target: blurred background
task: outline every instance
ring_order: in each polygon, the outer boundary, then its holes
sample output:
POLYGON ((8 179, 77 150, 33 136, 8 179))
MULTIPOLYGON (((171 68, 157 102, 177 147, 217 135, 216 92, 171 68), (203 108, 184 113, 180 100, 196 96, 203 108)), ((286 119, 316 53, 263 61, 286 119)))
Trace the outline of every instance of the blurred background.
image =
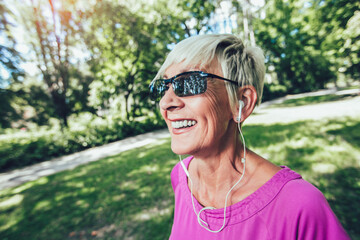
MULTIPOLYGON (((168 53, 176 43, 189 36, 212 33, 230 33, 240 36, 250 45, 258 45, 264 50, 267 70, 263 100, 267 102, 281 97, 327 89, 344 90, 359 89, 360 67, 360 1, 353 0, 170 0, 0 0, 0 174, 26 166, 164 127, 157 105, 148 98, 148 86, 168 53)), ((172 211, 172 192, 168 177, 176 158, 170 151, 168 139, 159 145, 144 147, 142 156, 136 151, 103 160, 102 165, 93 165, 41 179, 18 188, 0 191, 0 239, 167 239, 171 227, 172 211), (149 202, 153 207, 144 215, 130 215, 143 209, 149 202), (159 190, 156 185, 169 185, 159 190)), ((287 151, 289 156, 303 154, 319 157, 305 160, 300 157, 294 162, 278 161, 279 165, 285 163, 306 176, 325 193, 340 219, 354 239, 359 237, 359 210, 354 211, 350 205, 359 205, 359 153, 360 143, 358 118, 345 118, 318 123, 303 121, 301 130, 292 125, 273 125, 272 132, 279 132, 279 146, 267 157, 274 157, 286 140, 284 129, 293 137, 312 129, 307 136, 312 142, 316 142, 311 135, 325 125, 333 126, 319 133, 319 137, 327 136, 328 142, 320 143, 315 150, 307 145, 287 151), (336 159, 330 168, 333 175, 319 176, 300 162, 309 161, 316 162, 328 157, 317 152, 341 143, 343 150, 334 150, 339 158, 348 156, 346 167, 336 159), (339 200, 348 199, 345 206, 339 200)), ((266 154, 267 149, 257 141, 267 130, 258 125, 248 127, 254 147, 266 154)), ((288 102, 285 108, 317 102, 342 100, 343 97, 330 96, 324 99, 309 98, 302 102, 288 102)), ((267 145, 275 141, 269 137, 267 145)))

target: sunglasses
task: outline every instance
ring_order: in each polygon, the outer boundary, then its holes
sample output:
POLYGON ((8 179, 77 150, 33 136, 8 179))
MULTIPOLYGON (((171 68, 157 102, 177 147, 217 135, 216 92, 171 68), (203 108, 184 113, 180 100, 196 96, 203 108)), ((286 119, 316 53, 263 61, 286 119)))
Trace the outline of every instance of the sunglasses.
POLYGON ((189 72, 184 72, 173 77, 168 79, 159 79, 155 80, 151 83, 149 87, 150 91, 150 96, 151 100, 158 101, 163 97, 165 93, 169 88, 169 84, 172 84, 173 90, 176 96, 181 97, 192 96, 202 94, 206 92, 207 86, 207 79, 212 78, 219 79, 230 82, 237 85, 238 83, 235 81, 218 76, 213 74, 207 73, 200 71, 191 71, 189 72))

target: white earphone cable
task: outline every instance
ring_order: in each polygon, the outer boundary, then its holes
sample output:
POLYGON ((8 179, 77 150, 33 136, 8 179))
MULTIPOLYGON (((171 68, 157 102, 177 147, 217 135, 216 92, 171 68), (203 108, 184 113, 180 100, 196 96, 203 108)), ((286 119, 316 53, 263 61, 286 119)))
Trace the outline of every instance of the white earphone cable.
POLYGON ((215 233, 222 231, 225 226, 226 222, 226 215, 227 201, 230 194, 233 189, 240 183, 243 178, 245 173, 246 161, 246 149, 245 140, 241 130, 240 124, 240 120, 237 124, 242 140, 244 149, 244 154, 242 160, 241 158, 241 162, 243 165, 243 170, 240 178, 231 188, 228 192, 225 199, 224 213, 224 217, 223 224, 221 228, 217 230, 212 230, 208 228, 208 223, 202 219, 201 219, 200 215, 202 211, 207 210, 213 210, 217 208, 211 207, 205 207, 201 209, 197 214, 196 210, 195 205, 193 197, 192 188, 193 183, 188 172, 187 171, 184 164, 183 163, 180 154, 179 157, 180 161, 184 169, 184 170, 190 181, 190 185, 191 197, 193 208, 194 211, 197 216, 197 219, 200 226, 201 226, 210 232, 215 233), (206 224, 206 226, 204 225, 202 224, 206 224))

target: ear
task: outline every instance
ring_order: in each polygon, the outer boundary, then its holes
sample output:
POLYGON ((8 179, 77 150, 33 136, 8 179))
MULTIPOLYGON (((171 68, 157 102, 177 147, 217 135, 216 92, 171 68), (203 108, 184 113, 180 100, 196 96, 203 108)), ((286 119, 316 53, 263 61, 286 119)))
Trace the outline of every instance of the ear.
MULTIPOLYGON (((253 87, 255 86, 248 85, 241 87, 240 87, 238 91, 238 99, 243 101, 244 105, 242 108, 240 123, 246 120, 253 111, 256 105, 257 99, 257 94, 256 89, 253 87)), ((233 117, 234 122, 238 122, 237 118, 239 114, 239 102, 237 102, 237 106, 236 113, 233 117)))

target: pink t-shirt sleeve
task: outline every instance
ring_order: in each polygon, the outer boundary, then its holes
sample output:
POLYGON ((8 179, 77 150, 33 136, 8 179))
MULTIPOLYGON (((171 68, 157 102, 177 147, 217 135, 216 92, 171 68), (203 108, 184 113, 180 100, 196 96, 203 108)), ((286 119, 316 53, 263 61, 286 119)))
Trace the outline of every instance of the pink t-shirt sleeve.
POLYGON ((269 231, 275 234, 274 239, 282 239, 321 240, 341 240, 350 239, 343 228, 335 215, 331 209, 326 199, 320 191, 309 183, 301 179, 290 181, 286 184, 272 204, 274 204, 274 209, 278 209, 271 219, 271 228, 277 229, 274 231, 269 231))

